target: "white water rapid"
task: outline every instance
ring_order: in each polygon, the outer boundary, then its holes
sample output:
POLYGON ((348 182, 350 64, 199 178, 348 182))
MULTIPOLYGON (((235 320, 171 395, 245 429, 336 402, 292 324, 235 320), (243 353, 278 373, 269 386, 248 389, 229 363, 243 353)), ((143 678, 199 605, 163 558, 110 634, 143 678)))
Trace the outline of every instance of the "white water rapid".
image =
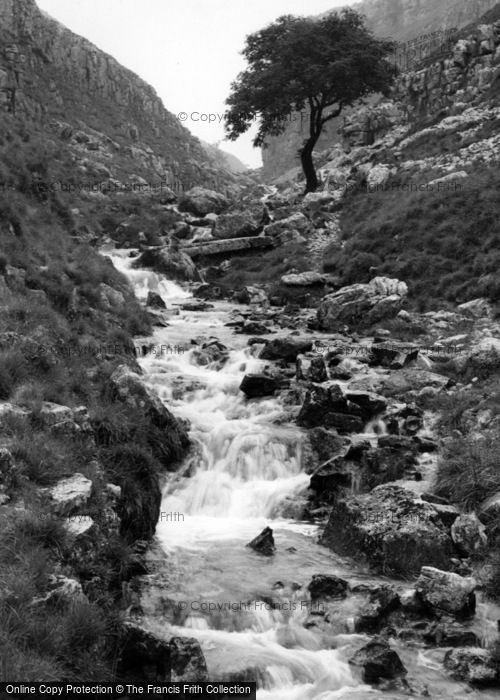
MULTIPOLYGON (((201 644, 212 680, 259 680, 258 700, 326 700, 382 697, 353 674, 347 660, 367 637, 352 634, 352 619, 359 601, 353 596, 337 603, 325 626, 318 617, 306 589, 314 573, 338 574, 352 581, 368 580, 365 571, 351 567, 317 543, 317 529, 313 524, 295 519, 309 477, 302 470, 303 435, 295 425, 287 423, 279 398, 247 400, 238 388, 245 373, 256 372, 261 364, 246 344, 246 336, 237 336, 225 325, 235 305, 221 302, 207 312, 180 311, 178 315, 167 314, 168 327, 158 329, 149 341, 156 346, 184 347, 184 352, 148 355, 140 360, 147 379, 177 417, 189 420, 195 450, 179 473, 171 477, 165 487, 156 535, 164 553, 164 573, 146 608, 148 623, 158 633, 196 637, 201 644), (232 349, 223 368, 197 364, 191 339, 215 337, 232 349), (267 526, 273 527, 277 553, 268 558, 244 546, 267 526)), ((446 678, 435 652, 402 647, 397 650, 409 670, 437 689, 435 697, 460 699, 476 696, 446 678)), ((140 300, 151 290, 160 294, 171 311, 191 295, 184 288, 149 271, 132 270, 128 251, 113 251, 110 256, 116 267, 128 276, 140 300)), ((375 422, 367 428, 371 438, 383 431, 383 425, 375 422)), ((390 692, 385 697, 391 699, 407 697, 390 692)))

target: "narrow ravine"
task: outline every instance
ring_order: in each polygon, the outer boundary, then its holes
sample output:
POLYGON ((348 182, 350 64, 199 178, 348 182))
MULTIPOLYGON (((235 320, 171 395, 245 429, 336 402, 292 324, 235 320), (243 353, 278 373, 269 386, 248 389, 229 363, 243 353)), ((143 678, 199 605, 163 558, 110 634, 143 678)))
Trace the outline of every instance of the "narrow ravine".
MULTIPOLYGON (((318 543, 318 525, 295 518, 310 478, 303 470, 303 432, 294 424, 290 424, 279 397, 249 400, 238 389, 244 374, 257 371, 264 363, 256 358, 260 345, 247 346, 247 336, 234 334, 227 324, 236 305, 218 301, 209 312, 183 311, 173 316, 172 311, 190 296, 186 289, 151 272, 131 269, 132 258, 127 251, 113 251, 111 257, 116 267, 127 275, 140 299, 145 299, 148 291, 157 291, 168 305, 167 327, 157 329, 149 340, 152 350, 140 360, 147 380, 179 418, 188 420, 195 447, 180 472, 170 477, 165 486, 160 518, 156 533, 164 559, 143 596, 147 625, 158 634, 193 636, 200 641, 212 680, 259 680, 258 700, 323 700, 373 697, 374 689, 361 683, 347 661, 368 636, 352 633, 352 621, 361 599, 354 595, 336 603, 335 610, 328 610, 328 624, 316 624, 319 603, 312 603, 306 588, 315 573, 336 574, 354 583, 387 581, 341 559, 318 543), (225 363, 201 364, 191 340, 215 338, 231 350, 225 363), (268 558, 244 546, 267 526, 273 529, 277 552, 268 558)), ((418 679, 418 689, 433 688, 436 698, 494 698, 489 692, 478 693, 448 679, 441 665, 443 650, 424 649, 398 642, 395 646, 413 679, 418 679)), ((371 438, 384 427, 371 424, 360 438, 371 438)), ((478 619, 487 617, 487 608, 479 606, 478 619)), ((383 697, 399 698, 407 695, 390 692, 383 697)))

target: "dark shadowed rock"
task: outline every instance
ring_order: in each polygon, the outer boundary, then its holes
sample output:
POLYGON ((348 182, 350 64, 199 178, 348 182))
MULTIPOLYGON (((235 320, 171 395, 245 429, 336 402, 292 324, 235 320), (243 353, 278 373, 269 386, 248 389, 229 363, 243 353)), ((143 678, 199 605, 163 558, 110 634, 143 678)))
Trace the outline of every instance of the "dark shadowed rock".
POLYGON ((269 360, 283 360, 287 362, 295 362, 298 355, 303 353, 308 352, 312 349, 312 341, 305 339, 299 339, 293 336, 277 338, 267 341, 259 356, 260 359, 269 360))
POLYGON ((440 570, 431 566, 423 566, 415 587, 417 594, 423 603, 434 613, 444 613, 453 615, 459 618, 474 616, 476 604, 475 590, 476 584, 475 579, 468 577, 463 577, 455 573, 440 570))
POLYGON ((314 356, 310 357, 305 355, 298 355, 296 362, 296 376, 298 380, 310 381, 316 383, 320 383, 326 381, 328 378, 325 362, 322 356, 314 356))
POLYGON ((307 393, 299 414, 297 420, 298 425, 309 428, 320 426, 336 428, 340 433, 361 432, 364 426, 363 411, 359 405, 349 401, 338 384, 330 383, 316 386, 307 393))
POLYGON ((399 608, 401 603, 399 596, 391 586, 387 585, 383 585, 370 592, 369 599, 360 609, 354 621, 354 628, 356 632, 364 632, 371 633, 379 631, 386 621, 389 614, 399 608))
POLYGON ((360 668, 362 673, 362 678, 365 683, 374 684, 383 679, 392 679, 399 678, 406 675, 407 671, 396 652, 392 650, 387 642, 375 640, 370 642, 357 651, 349 661, 349 664, 360 668))
POLYGON ((430 565, 449 567, 454 553, 454 548, 448 531, 430 504, 421 501, 411 492, 395 485, 387 484, 378 487, 368 494, 340 499, 332 511, 327 525, 321 538, 321 543, 329 547, 334 551, 345 556, 363 556, 376 570, 405 577, 418 574, 423 566, 430 565))
POLYGON ((348 582, 341 578, 334 575, 318 574, 313 576, 308 588, 312 600, 323 599, 337 599, 347 597, 349 590, 349 586, 348 582))
POLYGON ((121 654, 119 660, 120 676, 139 681, 162 682, 177 682, 184 681, 189 682, 208 681, 208 674, 206 664, 199 642, 195 639, 186 637, 174 637, 170 639, 164 639, 157 636, 134 621, 128 621, 123 624, 121 639, 121 654))
POLYGON ((260 534, 249 543, 246 546, 251 548, 257 552, 264 555, 269 556, 273 555, 276 549, 274 541, 273 532, 270 527, 266 527, 260 534))
POLYGON ((274 378, 264 374, 252 374, 248 375, 245 375, 239 388, 248 398, 254 398, 272 395, 278 386, 276 381, 274 378))
POLYGON ((418 347, 394 341, 386 342, 373 344, 370 349, 373 360, 372 364, 394 369, 400 369, 418 358, 418 347))
POLYGON ((146 303, 148 307, 159 309, 165 309, 166 305, 161 296, 157 293, 150 291, 148 294, 146 303))
POLYGON ((435 622, 424 636, 424 640, 428 643, 436 646, 449 647, 465 647, 469 646, 474 647, 479 646, 480 642, 477 636, 472 630, 464 628, 464 626, 456 622, 448 622, 435 622))

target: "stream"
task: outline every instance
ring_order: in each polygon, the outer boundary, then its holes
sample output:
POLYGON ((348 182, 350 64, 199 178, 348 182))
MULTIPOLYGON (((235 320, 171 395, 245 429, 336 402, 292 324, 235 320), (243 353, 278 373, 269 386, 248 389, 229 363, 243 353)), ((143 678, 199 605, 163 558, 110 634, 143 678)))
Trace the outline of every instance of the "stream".
MULTIPOLYGON (((145 624, 158 635, 196 637, 202 646, 211 680, 232 681, 258 680, 258 700, 319 700, 409 697, 401 691, 382 692, 363 684, 347 661, 370 637, 353 632, 353 617, 365 599, 360 593, 328 605, 328 623, 321 617, 322 605, 311 602, 306 588, 315 573, 336 574, 351 583, 392 582, 339 557, 318 543, 319 525, 293 517, 311 477, 302 471, 304 433, 289 421, 279 397, 248 400, 238 388, 245 373, 257 372, 265 364, 256 357, 260 345, 247 346, 248 336, 235 334, 228 325, 239 305, 218 301, 210 311, 182 311, 173 316, 172 310, 192 296, 187 289, 150 271, 130 269, 133 259, 127 250, 103 251, 130 280, 139 299, 144 301, 149 290, 160 294, 168 307, 165 317, 168 327, 157 327, 149 341, 154 347, 169 346, 173 352, 149 353, 140 360, 146 379, 177 417, 188 420, 195 449, 178 473, 167 476, 157 531, 156 568, 144 593, 145 624), (192 339, 215 337, 230 349, 229 360, 221 367, 198 364, 192 339), (267 526, 272 528, 276 545, 275 556, 266 557, 244 546, 267 526)), ((408 679, 416 694, 434 698, 497 698, 495 691, 477 691, 450 679, 441 665, 446 649, 427 649, 414 642, 390 641, 408 670, 408 679)), ((495 634, 495 614, 489 604, 480 603, 471 626, 483 639, 495 634)), ((364 438, 374 438, 368 427, 364 438)), ((404 590, 404 581, 395 583, 404 590)))

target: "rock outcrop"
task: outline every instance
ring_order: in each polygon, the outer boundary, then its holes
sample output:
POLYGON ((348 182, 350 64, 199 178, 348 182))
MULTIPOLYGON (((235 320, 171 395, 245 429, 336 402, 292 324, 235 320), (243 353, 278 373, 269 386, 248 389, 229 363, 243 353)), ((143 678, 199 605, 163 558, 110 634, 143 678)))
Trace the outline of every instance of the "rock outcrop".
POLYGON ((442 522, 436 509, 430 504, 419 500, 413 493, 395 485, 381 485, 368 494, 341 499, 336 503, 321 538, 321 543, 338 553, 347 556, 362 556, 378 571, 405 577, 418 574, 423 566, 434 565, 445 569, 450 567, 454 549, 448 528, 442 522))

